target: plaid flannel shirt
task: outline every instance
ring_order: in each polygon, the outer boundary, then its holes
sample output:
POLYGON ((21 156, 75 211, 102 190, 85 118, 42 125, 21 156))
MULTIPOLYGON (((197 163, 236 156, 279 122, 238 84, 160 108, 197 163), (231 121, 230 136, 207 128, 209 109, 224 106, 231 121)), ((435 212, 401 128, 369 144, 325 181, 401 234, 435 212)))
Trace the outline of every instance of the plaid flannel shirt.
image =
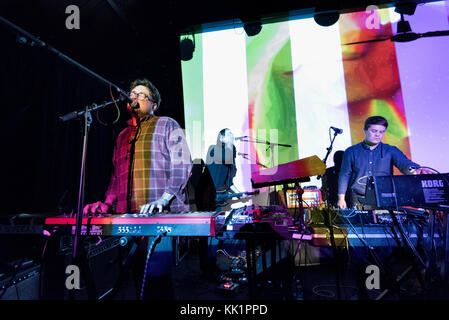
POLYGON ((179 125, 174 119, 167 117, 152 117, 141 122, 139 126, 133 125, 132 121, 128 121, 128 126, 119 134, 113 156, 114 171, 107 191, 105 202, 111 204, 116 201, 116 213, 135 212, 139 212, 142 205, 159 199, 164 192, 174 195, 169 205, 172 212, 190 211, 185 188, 189 179, 192 166, 192 161, 183 131, 179 125), (131 155, 132 149, 132 142, 135 137, 135 147, 134 156, 131 155), (128 184, 131 188, 129 208, 128 205, 128 184), (129 171, 131 157, 133 161, 131 175, 129 171), (131 182, 127 184, 130 178, 131 182))

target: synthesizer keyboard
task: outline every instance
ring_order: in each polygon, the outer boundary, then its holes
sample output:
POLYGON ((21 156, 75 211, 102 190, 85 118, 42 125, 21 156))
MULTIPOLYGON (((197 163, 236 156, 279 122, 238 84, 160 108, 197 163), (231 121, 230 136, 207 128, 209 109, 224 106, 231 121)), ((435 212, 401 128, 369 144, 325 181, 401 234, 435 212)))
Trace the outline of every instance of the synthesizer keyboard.
MULTIPOLYGON (((221 212, 188 212, 184 213, 159 213, 146 218, 137 214, 127 214, 92 217, 83 217, 82 222, 81 235, 125 236, 155 236, 165 232, 167 236, 215 236, 215 218, 221 212)), ((74 234, 76 225, 76 218, 67 216, 56 216, 45 219, 45 228, 51 232, 64 228, 66 230, 68 227, 74 234)))

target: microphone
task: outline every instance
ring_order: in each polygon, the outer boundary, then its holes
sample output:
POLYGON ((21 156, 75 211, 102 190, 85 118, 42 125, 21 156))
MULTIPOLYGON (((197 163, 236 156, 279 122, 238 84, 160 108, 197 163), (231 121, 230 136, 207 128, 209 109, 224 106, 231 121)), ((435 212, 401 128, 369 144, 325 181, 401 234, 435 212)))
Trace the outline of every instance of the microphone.
POLYGON ((235 137, 234 140, 240 140, 244 138, 247 138, 249 136, 242 136, 240 137, 235 137))
POLYGON ((117 87, 116 88, 117 92, 119 93, 122 100, 126 100, 130 103, 132 103, 134 100, 127 94, 129 93, 127 93, 121 89, 117 87))
POLYGON ((129 104, 132 109, 136 109, 140 107, 139 106, 138 101, 131 98, 127 93, 122 90, 118 88, 117 89, 117 90, 120 94, 121 101, 126 100, 128 104, 129 104))
POLYGON ((247 160, 251 160, 249 155, 247 153, 243 153, 239 152, 237 154, 243 158, 247 160))
POLYGON ((334 130, 336 133, 337 134, 342 134, 343 132, 343 130, 342 129, 331 126, 330 128, 334 130))
POLYGON ((132 109, 136 109, 140 107, 137 100, 134 100, 130 105, 132 109))

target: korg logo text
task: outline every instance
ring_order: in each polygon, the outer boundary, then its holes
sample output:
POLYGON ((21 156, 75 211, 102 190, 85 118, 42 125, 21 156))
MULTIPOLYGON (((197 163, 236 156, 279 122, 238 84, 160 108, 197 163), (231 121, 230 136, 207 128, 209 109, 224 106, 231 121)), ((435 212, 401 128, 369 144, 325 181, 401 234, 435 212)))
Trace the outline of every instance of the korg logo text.
POLYGON ((425 188, 442 187, 444 187, 443 180, 422 180, 421 183, 422 183, 422 187, 425 188))

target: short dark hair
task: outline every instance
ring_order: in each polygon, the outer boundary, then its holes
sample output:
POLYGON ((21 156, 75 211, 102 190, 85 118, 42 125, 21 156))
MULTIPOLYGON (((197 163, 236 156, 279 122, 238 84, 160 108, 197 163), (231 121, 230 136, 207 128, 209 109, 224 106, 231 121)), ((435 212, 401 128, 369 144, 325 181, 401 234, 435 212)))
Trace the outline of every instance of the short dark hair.
POLYGON ((159 92, 155 85, 152 82, 145 78, 141 78, 143 79, 137 79, 132 82, 130 86, 130 91, 137 86, 141 85, 146 87, 149 89, 151 98, 157 105, 156 109, 159 108, 161 101, 161 97, 159 92))
POLYGON ((371 124, 372 125, 381 125, 385 127, 386 128, 388 128, 388 122, 384 117, 380 116, 371 116, 365 120, 364 129, 364 130, 368 130, 371 124))

